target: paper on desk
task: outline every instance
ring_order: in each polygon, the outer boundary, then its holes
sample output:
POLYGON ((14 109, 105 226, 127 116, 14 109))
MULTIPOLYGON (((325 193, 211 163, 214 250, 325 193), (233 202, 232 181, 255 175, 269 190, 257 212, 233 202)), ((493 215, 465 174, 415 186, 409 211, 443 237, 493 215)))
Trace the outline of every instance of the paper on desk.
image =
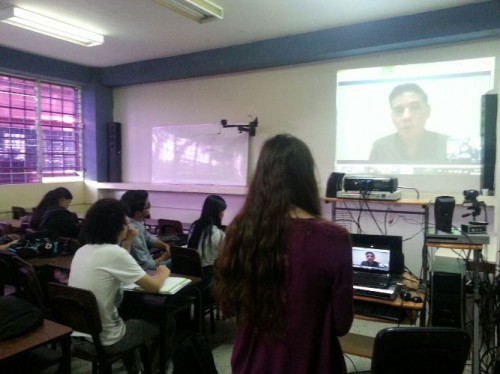
MULTIPOLYGON (((187 285, 192 281, 188 278, 180 277, 173 277, 171 276, 166 279, 163 285, 159 291, 159 293, 166 294, 174 294, 187 285)), ((130 284, 128 285, 124 285, 122 289, 129 290, 137 290, 139 291, 144 290, 135 284, 130 284)))

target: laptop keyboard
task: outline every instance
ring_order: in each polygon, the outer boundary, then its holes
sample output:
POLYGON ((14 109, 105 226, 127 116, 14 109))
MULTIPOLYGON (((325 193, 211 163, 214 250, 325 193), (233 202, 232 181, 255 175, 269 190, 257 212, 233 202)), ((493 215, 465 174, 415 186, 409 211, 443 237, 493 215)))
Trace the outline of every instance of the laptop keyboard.
POLYGON ((387 305, 381 303, 371 302, 360 300, 354 300, 354 313, 359 315, 363 315, 369 317, 378 318, 396 322, 402 321, 405 317, 406 313, 404 309, 398 307, 387 305))
POLYGON ((355 285, 367 287, 380 288, 387 289, 390 285, 391 279, 386 276, 373 274, 361 273, 355 272, 353 275, 353 284, 355 285))

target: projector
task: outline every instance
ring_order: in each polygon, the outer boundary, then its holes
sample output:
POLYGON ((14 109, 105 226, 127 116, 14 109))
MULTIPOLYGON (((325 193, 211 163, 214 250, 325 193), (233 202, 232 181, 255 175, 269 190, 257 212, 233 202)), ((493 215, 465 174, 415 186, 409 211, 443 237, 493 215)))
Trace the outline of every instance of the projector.
POLYGON ((398 179, 393 177, 383 177, 361 176, 346 176, 344 178, 343 187, 345 191, 372 191, 395 192, 398 187, 398 179))

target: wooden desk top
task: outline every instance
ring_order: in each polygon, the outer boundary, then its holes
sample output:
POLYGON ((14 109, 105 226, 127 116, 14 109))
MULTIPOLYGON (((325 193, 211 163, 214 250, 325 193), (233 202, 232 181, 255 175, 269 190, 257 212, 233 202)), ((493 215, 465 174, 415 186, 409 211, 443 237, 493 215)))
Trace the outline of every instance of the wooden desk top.
POLYGON ((428 241, 427 240, 425 244, 429 247, 442 248, 454 249, 459 250, 482 250, 483 248, 483 244, 477 244, 469 243, 471 244, 453 243, 439 243, 428 241))
POLYGON ((36 257, 25 259, 25 261, 29 263, 35 267, 47 266, 51 266, 63 269, 70 270, 73 257, 72 255, 68 255, 64 256, 48 257, 46 258, 36 257))
POLYGON ((29 333, 19 337, 4 341, 0 341, 0 361, 11 357, 37 347, 44 345, 48 343, 62 338, 68 336, 72 333, 72 329, 68 327, 49 320, 45 320, 41 326, 29 333))
POLYGON ((393 300, 377 298, 364 296, 354 295, 354 300, 359 300, 382 304, 399 308, 407 310, 420 311, 424 309, 425 293, 422 291, 411 291, 412 295, 416 296, 420 296, 424 302, 417 303, 410 301, 405 301, 401 299, 399 295, 393 300))
MULTIPOLYGON (((431 204, 431 199, 410 199, 404 198, 406 199, 392 200, 381 200, 367 199, 366 201, 370 203, 386 204, 405 205, 414 205, 427 206, 431 204)), ((320 199, 326 202, 354 202, 356 203, 362 200, 360 199, 332 198, 324 197, 320 199)))
POLYGON ((23 221, 19 219, 7 219, 3 218, 5 219, 0 219, 0 222, 6 223, 11 225, 13 228, 20 229, 22 225, 23 221))
POLYGON ((394 300, 377 298, 373 297, 366 296, 354 295, 354 300, 360 300, 387 305, 404 309, 408 310, 419 311, 424 309, 424 305, 426 297, 425 292, 418 289, 419 285, 419 281, 411 276, 408 272, 404 272, 402 278, 403 289, 405 288, 410 291, 413 296, 418 296, 422 298, 423 302, 417 303, 410 301, 406 301, 402 300, 398 293, 397 297, 394 300))

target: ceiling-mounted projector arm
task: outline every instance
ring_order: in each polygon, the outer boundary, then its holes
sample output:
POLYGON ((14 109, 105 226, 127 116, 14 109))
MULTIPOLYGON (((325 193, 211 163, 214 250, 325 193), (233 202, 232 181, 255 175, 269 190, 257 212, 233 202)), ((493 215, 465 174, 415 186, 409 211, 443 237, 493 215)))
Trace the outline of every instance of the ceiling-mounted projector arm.
POLYGON ((248 132, 250 137, 251 136, 255 136, 256 132, 256 128, 258 125, 258 118, 256 117, 253 121, 249 122, 248 125, 233 124, 231 125, 228 124, 226 119, 221 119, 221 124, 223 128, 237 128, 240 133, 244 132, 248 132))

